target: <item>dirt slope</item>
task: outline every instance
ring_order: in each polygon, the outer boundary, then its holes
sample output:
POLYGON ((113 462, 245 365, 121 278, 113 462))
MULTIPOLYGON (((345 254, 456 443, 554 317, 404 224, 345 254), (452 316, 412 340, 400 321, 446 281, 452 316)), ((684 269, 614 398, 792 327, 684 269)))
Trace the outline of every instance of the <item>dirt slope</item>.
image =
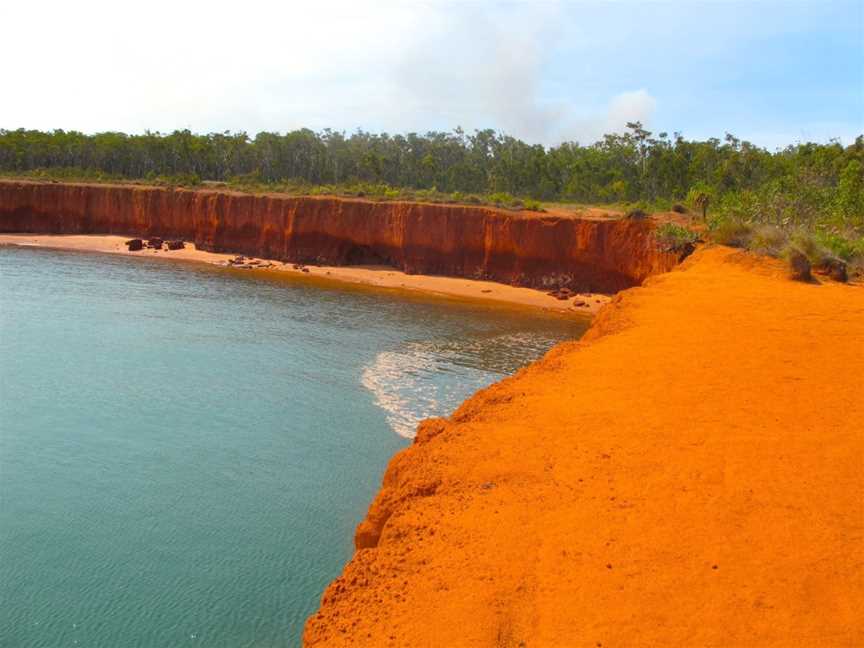
POLYGON ((472 398, 450 420, 425 423, 415 444, 392 459, 383 486, 356 536, 358 552, 324 594, 320 610, 308 622, 304 639, 308 646, 677 646, 864 646, 864 288, 837 284, 808 285, 786 280, 779 265, 721 247, 698 252, 680 268, 620 295, 599 316, 585 341, 560 345, 543 360, 472 398))

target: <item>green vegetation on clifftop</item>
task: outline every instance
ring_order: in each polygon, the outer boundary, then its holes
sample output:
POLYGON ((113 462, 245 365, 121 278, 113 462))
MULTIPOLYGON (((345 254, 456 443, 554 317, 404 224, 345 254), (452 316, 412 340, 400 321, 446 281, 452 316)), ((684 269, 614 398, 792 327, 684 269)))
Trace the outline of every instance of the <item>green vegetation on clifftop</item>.
MULTIPOLYGON (((864 135, 850 145, 803 143, 772 152, 727 134, 724 140, 688 141, 679 134, 654 134, 633 122, 624 134, 609 134, 591 145, 566 142, 551 148, 529 144, 492 130, 415 133, 400 135, 301 130, 284 133, 215 133, 200 135, 185 131, 131 135, 109 132, 90 135, 67 131, 0 130, 0 175, 48 179, 102 181, 140 180, 154 184, 193 186, 217 182, 233 189, 256 192, 275 191, 305 195, 328 194, 364 197, 377 200, 411 200, 495 205, 512 209, 542 209, 542 202, 612 205, 624 211, 689 211, 691 219, 700 221, 704 212, 712 238, 769 252, 799 231, 806 231, 839 257, 857 258, 861 253, 864 230, 864 135)), ((684 235, 670 230, 660 234, 673 244, 684 235)))

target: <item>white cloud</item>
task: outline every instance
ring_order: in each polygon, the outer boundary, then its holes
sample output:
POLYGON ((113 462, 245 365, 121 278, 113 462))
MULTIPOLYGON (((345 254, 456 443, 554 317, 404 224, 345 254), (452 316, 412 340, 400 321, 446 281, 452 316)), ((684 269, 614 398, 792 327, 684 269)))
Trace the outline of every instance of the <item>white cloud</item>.
MULTIPOLYGON (((18 128, 143 131, 188 128, 198 132, 232 130, 288 130, 301 127, 398 132, 492 127, 532 142, 554 144, 566 138, 589 144, 610 130, 622 130, 625 121, 666 122, 673 114, 675 130, 692 131, 691 122, 706 127, 742 132, 761 96, 752 93, 749 104, 728 91, 705 102, 706 92, 714 92, 720 70, 725 88, 735 88, 744 67, 725 61, 722 66, 686 68, 692 60, 700 67, 719 51, 734 52, 738 30, 719 29, 746 8, 702 7, 699 12, 682 11, 681 6, 607 3, 503 2, 286 0, 206 1, 152 0, 145 4, 102 0, 42 1, 0 3, 0 56, 5 63, 0 112, 0 128, 18 128), (724 33, 722 50, 702 37, 708 30, 724 33), (740 108, 738 122, 734 122, 725 98, 740 108), (644 34, 668 46, 644 45, 644 34), (687 58, 677 52, 687 34, 687 58), (699 112, 685 109, 688 101, 698 102, 699 112), (710 9, 710 21, 700 15, 710 9)), ((744 36, 752 40, 758 30, 786 30, 751 20, 744 36)))
POLYGON ((644 89, 634 91, 624 92, 614 97, 610 103, 604 126, 604 132, 621 132, 626 126, 626 122, 641 122, 649 125, 658 101, 644 89))
MULTIPOLYGON (((560 37, 560 4, 512 4, 496 6, 441 2, 427 3, 378 2, 373 5, 343 2, 295 3, 260 1, 244 3, 241 12, 235 2, 178 2, 158 0, 142 5, 90 0, 77 3, 4 3, 0 16, 9 33, 0 43, 0 56, 10 63, 3 72, 6 96, 0 104, 0 127, 23 128, 136 131, 187 128, 194 130, 286 130, 304 126, 393 131, 493 127, 528 140, 549 143, 566 135, 573 122, 574 106, 569 101, 544 99, 542 79, 546 57, 560 37)), ((597 135, 620 115, 641 115, 651 110, 650 96, 636 92, 614 98, 607 115, 593 115, 589 132, 597 135)))

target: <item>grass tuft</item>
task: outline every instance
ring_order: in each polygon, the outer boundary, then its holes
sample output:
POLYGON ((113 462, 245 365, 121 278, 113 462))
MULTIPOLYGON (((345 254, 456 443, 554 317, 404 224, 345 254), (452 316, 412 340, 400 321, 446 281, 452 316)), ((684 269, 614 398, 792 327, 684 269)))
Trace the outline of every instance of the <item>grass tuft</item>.
POLYGON ((780 257, 788 243, 788 236, 786 232, 777 226, 771 225, 760 225, 753 228, 747 248, 754 253, 776 257, 780 257))
POLYGON ((754 228, 752 224, 734 219, 720 221, 714 224, 711 230, 711 237, 715 242, 732 247, 747 248, 754 234, 754 228))

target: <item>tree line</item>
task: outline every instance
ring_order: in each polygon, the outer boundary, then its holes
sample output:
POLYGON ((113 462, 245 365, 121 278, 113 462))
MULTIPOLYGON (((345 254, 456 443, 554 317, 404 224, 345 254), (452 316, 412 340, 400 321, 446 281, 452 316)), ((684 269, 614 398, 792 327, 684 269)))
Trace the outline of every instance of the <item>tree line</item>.
POLYGON ((608 134, 591 145, 566 142, 548 149, 490 130, 396 134, 302 129, 284 133, 193 133, 188 130, 132 135, 116 132, 86 134, 74 131, 0 130, 0 172, 23 173, 39 170, 78 169, 132 179, 150 179, 160 176, 184 177, 193 184, 199 180, 233 181, 239 178, 262 183, 290 182, 311 185, 338 185, 372 183, 394 187, 488 195, 501 192, 546 201, 570 201, 584 203, 644 203, 654 206, 706 195, 715 211, 779 224, 825 222, 848 228, 864 228, 864 135, 850 145, 801 143, 774 152, 727 134, 724 139, 687 140, 679 133, 651 133, 639 122, 629 124, 625 133, 608 134))

